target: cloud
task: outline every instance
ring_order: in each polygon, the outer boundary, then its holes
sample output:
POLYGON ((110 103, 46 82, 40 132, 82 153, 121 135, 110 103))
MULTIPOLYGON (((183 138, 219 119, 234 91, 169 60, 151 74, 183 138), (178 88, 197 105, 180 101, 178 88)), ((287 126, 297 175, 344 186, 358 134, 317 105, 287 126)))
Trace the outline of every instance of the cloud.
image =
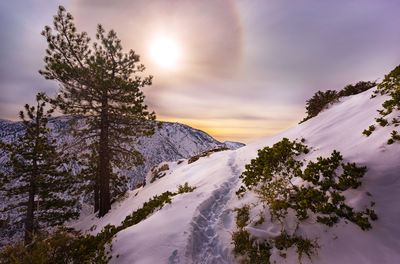
POLYGON ((144 88, 147 104, 164 120, 185 122, 205 129, 220 138, 238 139, 248 141, 274 133, 295 124, 303 118, 305 101, 317 90, 340 89, 346 85, 361 80, 374 80, 386 74, 400 62, 398 48, 400 44, 400 5, 399 1, 345 0, 329 1, 311 0, 301 1, 283 0, 275 1, 253 0, 200 1, 190 0, 135 0, 69 0, 62 1, 29 0, 25 1, 0 1, 0 31, 2 38, 0 45, 0 118, 13 118, 22 105, 33 100, 37 91, 44 90, 52 94, 57 90, 57 84, 43 79, 36 71, 42 67, 46 44, 40 33, 45 24, 50 24, 59 4, 63 4, 74 15, 79 30, 87 31, 93 36, 97 23, 102 23, 106 29, 114 28, 121 39, 124 48, 136 50, 147 67, 147 73, 155 76, 153 86, 144 88), (179 71, 167 71, 159 69, 150 59, 148 47, 153 39, 162 34, 170 36, 182 45, 183 61, 179 71))
POLYGON ((212 0, 193 1, 183 0, 168 1, 162 0, 139 0, 135 1, 127 0, 114 1, 76 0, 73 10, 78 25, 82 28, 93 33, 97 23, 102 23, 107 29, 114 28, 120 37, 125 48, 131 48, 138 52, 152 74, 158 75, 160 79, 167 79, 151 60, 149 54, 149 47, 152 41, 158 37, 166 35, 177 41, 182 48, 183 57, 181 61, 183 72, 180 76, 173 76, 191 80, 197 80, 202 78, 228 76, 234 73, 241 62, 242 42, 242 31, 238 15, 231 0, 216 1, 212 0))
MULTIPOLYGON (((27 1, 1 1, 0 6, 0 31, 1 35, 0 48, 0 100, 1 104, 0 109, 0 118, 11 119, 16 119, 19 111, 25 103, 33 104, 36 92, 43 91, 51 94, 56 91, 58 85, 53 82, 46 81, 38 74, 38 70, 43 66, 43 58, 45 53, 46 43, 40 34, 46 24, 50 24, 60 1, 29 0, 27 1)), ((63 4, 68 4, 69 1, 63 1, 63 4)))
POLYGON ((394 14, 400 10, 400 5, 392 1, 299 1, 295 2, 283 0, 266 3, 263 1, 254 1, 250 4, 245 1, 240 1, 243 10, 250 10, 243 20, 248 30, 247 54, 246 69, 250 69, 254 66, 261 70, 253 71, 258 78, 264 78, 270 81, 282 83, 310 83, 324 84, 328 88, 342 88, 340 87, 328 87, 337 85, 341 82, 356 81, 361 78, 375 78, 382 75, 398 63, 400 58, 398 52, 393 52, 400 41, 399 28, 393 26, 400 23, 400 17, 394 14), (385 14, 384 18, 378 14, 385 14), (380 67, 385 63, 386 67, 380 67))

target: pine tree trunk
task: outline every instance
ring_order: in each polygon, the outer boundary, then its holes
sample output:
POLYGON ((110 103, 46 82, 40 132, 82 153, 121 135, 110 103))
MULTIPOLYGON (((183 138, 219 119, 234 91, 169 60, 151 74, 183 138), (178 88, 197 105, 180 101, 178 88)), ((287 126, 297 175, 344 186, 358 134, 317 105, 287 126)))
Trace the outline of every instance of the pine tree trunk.
POLYGON ((24 241, 26 246, 32 241, 32 237, 34 232, 34 213, 35 207, 34 200, 36 192, 36 182, 38 174, 38 169, 36 157, 37 154, 38 142, 40 135, 40 117, 37 113, 36 118, 35 145, 33 151, 32 169, 32 173, 30 176, 30 180, 28 197, 27 212, 25 222, 25 236, 24 241))
POLYGON ((27 245, 32 241, 32 237, 34 230, 34 201, 36 185, 35 180, 36 180, 37 168, 36 160, 34 160, 33 167, 33 171, 31 177, 29 189, 29 195, 27 207, 27 212, 25 222, 25 236, 24 240, 26 246, 27 245))
POLYGON ((110 190, 109 184, 110 178, 110 163, 109 136, 108 103, 106 95, 103 98, 102 103, 101 126, 99 148, 99 158, 100 162, 99 167, 100 187, 99 190, 100 200, 99 217, 103 216, 111 209, 110 190))
POLYGON ((98 167, 94 181, 94 212, 100 211, 99 210, 100 203, 99 198, 99 174, 100 172, 99 167, 98 167))

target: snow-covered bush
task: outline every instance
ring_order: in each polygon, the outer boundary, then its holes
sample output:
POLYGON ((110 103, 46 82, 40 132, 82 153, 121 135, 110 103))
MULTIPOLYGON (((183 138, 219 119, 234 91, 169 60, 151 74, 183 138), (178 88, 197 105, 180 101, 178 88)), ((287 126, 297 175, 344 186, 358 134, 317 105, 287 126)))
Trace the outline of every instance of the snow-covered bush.
POLYGON ((176 187, 179 187, 177 192, 164 191, 161 195, 156 195, 152 197, 149 201, 145 202, 142 207, 133 212, 125 218, 119 226, 109 225, 111 224, 106 225, 102 231, 95 236, 99 239, 99 241, 110 242, 114 236, 119 232, 129 227, 137 224, 144 220, 156 211, 161 209, 165 204, 170 204, 174 196, 185 193, 192 192, 196 189, 196 187, 192 187, 186 182, 184 186, 180 185, 176 187))
POLYGON ((338 99, 338 95, 337 91, 333 90, 328 90, 324 92, 320 91, 319 91, 314 94, 313 97, 306 101, 306 109, 307 117, 304 118, 300 123, 304 122, 311 118, 316 116, 330 104, 338 99))
POLYGON ((103 264, 108 263, 111 258, 112 245, 111 242, 114 236, 119 232, 142 221, 161 208, 166 204, 172 202, 172 197, 195 190, 197 188, 191 186, 187 183, 178 186, 178 191, 174 192, 166 191, 160 195, 156 195, 144 203, 142 207, 133 212, 125 218, 119 226, 110 225, 106 225, 103 230, 94 236, 89 234, 83 236, 80 232, 61 227, 53 233, 40 233, 33 238, 33 242, 29 246, 24 246, 22 242, 18 244, 5 247, 0 253, 0 263, 10 264, 21 263, 35 263, 42 264, 65 263, 96 263, 103 264))
MULTIPOLYGON (((395 69, 391 71, 377 87, 376 94, 387 95, 391 97, 382 104, 383 109, 377 110, 381 117, 375 118, 376 121, 381 127, 388 126, 398 127, 400 124, 400 113, 399 115, 400 107, 400 64, 395 69)), ((387 143, 392 144, 396 141, 400 141, 399 130, 393 129, 391 133, 391 138, 389 138, 387 143)), ((374 130, 371 125, 369 128, 364 130, 363 133, 367 136, 371 135, 374 130)))
MULTIPOLYGON (((344 192, 350 189, 356 189, 361 185, 361 181, 368 168, 350 162, 344 163, 343 158, 339 152, 334 150, 329 158, 318 157, 316 161, 310 161, 306 164, 300 158, 309 152, 308 146, 304 145, 304 139, 300 142, 285 138, 271 147, 266 147, 258 151, 258 157, 250 162, 240 177, 243 183, 237 194, 241 197, 249 190, 253 191, 258 196, 263 207, 259 213, 261 219, 252 223, 248 216, 249 206, 238 209, 237 222, 238 231, 233 234, 235 248, 234 253, 243 255, 252 263, 249 252, 262 244, 266 247, 276 248, 283 258, 290 247, 295 246, 300 261, 304 255, 311 257, 319 246, 316 239, 306 238, 302 229, 302 223, 322 224, 330 227, 338 223, 343 219, 352 222, 363 230, 372 229, 371 222, 378 218, 373 209, 374 201, 363 210, 356 210, 347 203, 344 192), (245 227, 250 221, 249 225, 260 225, 267 218, 272 223, 280 224, 281 230, 279 235, 260 239, 247 234, 245 227), (288 228, 291 224, 294 228, 288 228)), ((260 207, 256 204, 252 206, 258 211, 260 207)))
POLYGON ((35 235, 31 244, 25 247, 22 241, 15 245, 10 245, 4 248, 0 253, 0 263, 9 264, 18 264, 29 263, 42 264, 65 263, 78 263, 87 264, 91 263, 106 264, 110 259, 109 254, 110 247, 106 246, 106 243, 95 236, 91 235, 83 235, 79 232, 61 227, 51 234, 43 232, 35 235))
POLYGON ((346 86, 338 92, 335 90, 328 90, 324 92, 320 91, 316 92, 313 97, 306 101, 306 111, 307 117, 304 118, 300 123, 304 122, 313 117, 317 116, 320 112, 326 108, 331 104, 337 101, 342 97, 358 94, 372 88, 376 86, 376 82, 365 81, 361 81, 355 84, 350 84, 346 86))
POLYGON ((269 259, 271 255, 271 247, 270 243, 266 240, 260 240, 253 237, 250 234, 245 228, 247 226, 250 219, 249 213, 250 207, 249 205, 244 205, 243 207, 234 209, 237 213, 236 218, 236 223, 238 230, 232 234, 232 238, 234 246, 234 250, 233 251, 236 257, 240 257, 241 263, 269 263, 269 259))
POLYGON ((376 86, 376 82, 366 81, 361 81, 357 83, 353 85, 354 84, 350 84, 346 86, 341 90, 339 91, 338 96, 340 97, 349 96, 361 93, 370 89, 376 86))
POLYGON ((178 185, 178 192, 176 193, 180 194, 189 192, 193 192, 197 187, 193 187, 189 186, 188 182, 184 182, 186 183, 183 185, 178 185))

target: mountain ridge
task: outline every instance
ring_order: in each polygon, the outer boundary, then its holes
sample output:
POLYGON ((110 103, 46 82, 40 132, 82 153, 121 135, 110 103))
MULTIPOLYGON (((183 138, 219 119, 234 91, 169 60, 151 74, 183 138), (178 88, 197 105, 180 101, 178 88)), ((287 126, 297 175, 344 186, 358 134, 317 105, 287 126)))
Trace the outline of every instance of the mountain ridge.
MULTIPOLYGON (((215 139, 208 134, 202 131, 183 124, 170 122, 162 122, 162 128, 158 128, 153 136, 149 138, 148 137, 140 138, 142 144, 137 146, 136 149, 142 153, 146 160, 144 164, 140 166, 133 166, 129 169, 119 171, 120 174, 128 177, 128 189, 135 189, 137 185, 145 183, 145 177, 152 167, 162 162, 172 162, 181 159, 189 158, 211 148, 225 146, 225 144, 215 139)), ((0 140, 9 143, 18 139, 18 137, 24 133, 25 127, 22 121, 13 121, 0 119, 0 140)), ((7 218, 10 217, 10 222, 0 228, 0 247, 18 239, 23 234, 19 231, 23 230, 22 225, 16 226, 13 222, 14 217, 12 212, 3 216, 7 218)), ((70 119, 68 116, 51 117, 48 124, 50 128, 56 129, 67 130, 70 119)), ((58 144, 64 143, 71 138, 69 135, 64 135, 60 132, 55 131, 51 134, 57 139, 58 144)), ((81 203, 84 208, 82 215, 90 214, 93 209, 85 203, 81 203)), ((3 171, 3 165, 6 160, 5 154, 0 151, 0 171, 3 171)), ((232 148, 238 148, 243 146, 243 143, 236 142, 228 144, 232 148)), ((6 206, 2 196, 0 199, 2 206, 6 206)))
MULTIPOLYGON (((164 161, 176 161, 183 158, 189 158, 206 150, 212 148, 219 146, 226 146, 232 149, 236 149, 246 145, 239 142, 234 142, 228 141, 227 143, 221 142, 215 139, 210 135, 205 132, 177 122, 156 121, 162 123, 162 128, 157 128, 155 134, 151 137, 144 137, 140 138, 141 144, 136 146, 137 150, 143 154, 146 160, 144 165, 133 167, 129 170, 124 170, 123 173, 129 177, 130 189, 135 188, 136 184, 143 182, 145 176, 150 169, 155 165, 164 161)), ((13 121, 0 119, 0 140, 7 142, 15 141, 24 131, 24 126, 22 121, 13 121)), ((49 126, 55 130, 59 129, 66 130, 70 120, 68 116, 58 116, 49 119, 49 126)), ((53 134, 57 139, 58 142, 63 142, 67 136, 54 130, 53 134)))

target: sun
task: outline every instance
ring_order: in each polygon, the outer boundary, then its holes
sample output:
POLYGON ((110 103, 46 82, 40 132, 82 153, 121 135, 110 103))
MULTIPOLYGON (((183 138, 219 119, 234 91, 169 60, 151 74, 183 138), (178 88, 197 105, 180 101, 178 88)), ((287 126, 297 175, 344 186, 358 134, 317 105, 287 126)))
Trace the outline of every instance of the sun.
POLYGON ((166 37, 160 37, 153 40, 150 47, 150 53, 151 57, 155 64, 164 69, 172 69, 177 68, 179 61, 181 55, 179 46, 173 39, 166 37))

